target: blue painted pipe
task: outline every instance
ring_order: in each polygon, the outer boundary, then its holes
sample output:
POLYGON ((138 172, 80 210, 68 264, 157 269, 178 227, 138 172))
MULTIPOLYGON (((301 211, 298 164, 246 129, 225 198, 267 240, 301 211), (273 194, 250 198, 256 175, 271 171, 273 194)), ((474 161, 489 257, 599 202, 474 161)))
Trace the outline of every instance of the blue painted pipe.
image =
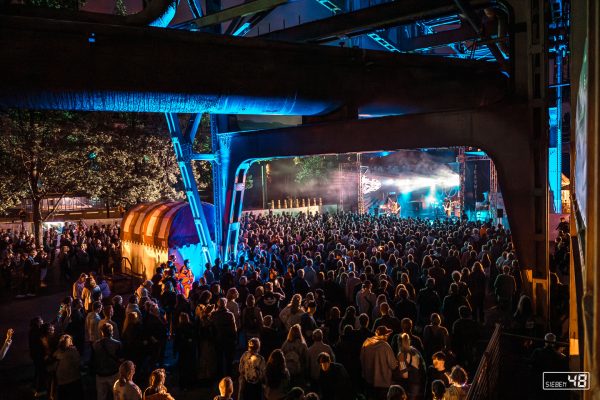
POLYGON ((14 16, 0 16, 0 50, 3 54, 0 70, 0 107, 83 110, 185 113, 204 112, 223 114, 317 115, 328 113, 344 106, 361 113, 375 116, 473 108, 501 101, 507 94, 507 78, 491 63, 323 46, 284 43, 252 38, 229 37, 204 33, 14 16))

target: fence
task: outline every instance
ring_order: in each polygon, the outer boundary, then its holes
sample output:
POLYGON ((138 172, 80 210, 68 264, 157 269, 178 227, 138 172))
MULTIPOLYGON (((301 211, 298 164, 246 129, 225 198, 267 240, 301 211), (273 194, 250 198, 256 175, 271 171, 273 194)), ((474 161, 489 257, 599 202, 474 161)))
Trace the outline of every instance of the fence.
POLYGON ((500 342, 502 333, 500 325, 496 324, 494 331, 483 355, 466 398, 468 400, 473 400, 486 399, 491 400, 497 398, 497 387, 499 378, 501 349, 500 342))

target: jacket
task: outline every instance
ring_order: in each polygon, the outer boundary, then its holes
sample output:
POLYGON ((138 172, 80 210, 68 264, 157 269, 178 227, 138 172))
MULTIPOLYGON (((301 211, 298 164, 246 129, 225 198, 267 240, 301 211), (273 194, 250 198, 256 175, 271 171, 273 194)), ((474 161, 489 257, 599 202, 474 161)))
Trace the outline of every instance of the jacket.
POLYGON ((390 386, 392 382, 392 371, 397 368, 398 364, 391 347, 387 342, 386 338, 375 336, 365 340, 362 346, 360 356, 363 378, 371 385, 377 388, 386 388, 390 386))

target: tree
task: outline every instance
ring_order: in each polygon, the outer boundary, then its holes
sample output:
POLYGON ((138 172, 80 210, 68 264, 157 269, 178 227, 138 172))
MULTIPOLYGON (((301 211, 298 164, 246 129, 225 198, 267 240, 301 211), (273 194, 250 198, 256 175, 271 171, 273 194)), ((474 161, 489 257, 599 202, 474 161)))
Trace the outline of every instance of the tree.
POLYGON ((65 112, 11 111, 0 120, 1 133, 0 138, 0 155, 2 167, 0 171, 0 180, 7 182, 0 187, 2 203, 13 203, 18 199, 26 198, 31 201, 36 242, 38 246, 42 246, 42 222, 54 212, 42 217, 41 203, 44 198, 51 194, 61 198, 67 193, 82 189, 85 183, 89 181, 90 161, 85 152, 89 138, 87 129, 81 127, 81 115, 65 112))
POLYGON ((326 169, 325 156, 313 156, 300 158, 298 157, 294 158, 294 164, 298 167, 298 171, 296 175, 295 181, 300 184, 307 184, 317 180, 322 180, 325 176, 326 169))
POLYGON ((52 215, 54 210, 42 216, 41 203, 44 198, 51 195, 61 198, 69 193, 80 193, 103 199, 108 203, 127 206, 141 202, 182 198, 180 176, 164 120, 159 115, 22 111, 12 111, 0 117, 0 204, 5 208, 27 198, 32 203, 34 230, 37 245, 42 245, 42 223, 52 215))
POLYGON ((94 127, 94 142, 88 146, 88 155, 94 154, 92 168, 94 172, 90 178, 88 193, 95 197, 104 199, 106 203, 128 206, 143 202, 150 202, 160 200, 173 200, 183 198, 180 176, 174 154, 162 115, 146 114, 122 114, 107 119, 104 114, 99 114, 98 123, 94 127))

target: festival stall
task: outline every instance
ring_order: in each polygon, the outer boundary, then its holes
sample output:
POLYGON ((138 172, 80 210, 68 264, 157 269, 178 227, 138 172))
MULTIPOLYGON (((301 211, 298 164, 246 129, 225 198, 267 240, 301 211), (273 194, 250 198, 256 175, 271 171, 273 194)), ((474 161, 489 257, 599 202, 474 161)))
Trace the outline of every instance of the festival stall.
MULTIPOLYGON (((150 279, 158 265, 167 261, 170 255, 174 255, 176 264, 181 265, 185 259, 190 259, 190 267, 195 276, 200 276, 204 271, 201 255, 202 251, 188 202, 156 202, 154 203, 140 204, 130 209, 124 216, 121 228, 122 250, 123 257, 130 259, 132 272, 139 275, 145 279, 150 279)), ((207 203, 202 203, 203 212, 206 217, 211 237, 214 235, 214 205, 207 203)))

